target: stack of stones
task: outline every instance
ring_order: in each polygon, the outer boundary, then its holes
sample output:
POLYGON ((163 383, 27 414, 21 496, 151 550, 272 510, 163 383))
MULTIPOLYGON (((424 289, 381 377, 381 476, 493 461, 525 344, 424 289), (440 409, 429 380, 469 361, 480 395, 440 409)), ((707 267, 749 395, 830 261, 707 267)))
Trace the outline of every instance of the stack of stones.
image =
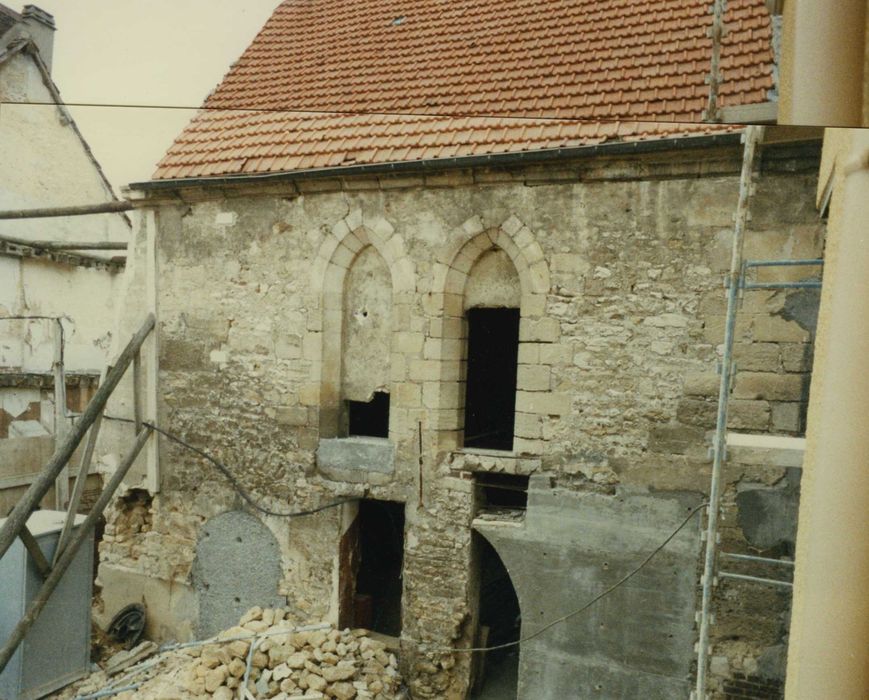
POLYGON ((254 607, 244 615, 237 626, 224 631, 217 637, 220 641, 238 637, 247 638, 188 649, 188 654, 199 658, 190 666, 186 683, 188 691, 195 696, 224 700, 245 697, 241 687, 248 672, 248 690, 253 698, 277 700, 308 700, 323 699, 346 700, 395 700, 398 696, 400 682, 395 655, 388 652, 385 643, 371 638, 366 630, 339 630, 325 626, 319 629, 294 631, 294 624, 285 618, 285 610, 254 607))

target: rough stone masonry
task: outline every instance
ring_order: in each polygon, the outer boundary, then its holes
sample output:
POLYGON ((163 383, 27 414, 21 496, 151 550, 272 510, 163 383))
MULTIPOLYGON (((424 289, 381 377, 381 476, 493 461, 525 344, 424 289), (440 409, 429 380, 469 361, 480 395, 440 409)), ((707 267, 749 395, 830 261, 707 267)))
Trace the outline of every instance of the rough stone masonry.
MULTIPOLYGON (((721 274, 728 268, 741 152, 735 141, 700 148, 592 157, 546 166, 516 164, 478 168, 149 190, 138 193, 144 221, 154 214, 159 342, 158 419, 162 426, 223 461, 254 500, 273 510, 300 510, 347 498, 348 504, 294 520, 253 512, 212 466, 170 441, 160 440, 161 490, 142 501, 118 500, 101 547, 102 620, 132 600, 146 602, 151 635, 186 638, 211 627, 214 595, 245 610, 257 573, 241 565, 206 596, 197 574, 209 524, 235 510, 261 526, 237 528, 237 536, 273 549, 276 568, 267 604, 285 604, 296 618, 336 621, 342 613, 342 549, 356 512, 355 498, 404 503, 400 664, 414 698, 464 698, 478 659, 454 649, 475 644, 479 610, 478 537, 488 538, 503 559, 519 598, 523 635, 574 609, 620 578, 669 535, 709 488, 708 450, 718 388, 715 366, 723 336, 725 300, 721 274), (468 308, 519 307, 520 322, 513 450, 498 452, 463 448, 468 308), (525 518, 511 524, 481 523, 479 475, 492 472, 531 476, 525 518), (363 447, 346 432, 346 402, 370 399, 378 390, 389 394, 388 436, 363 447)), ((601 697, 687 698, 691 685, 700 546, 698 517, 636 578, 585 613, 523 644, 519 665, 519 698, 601 697)), ((807 396, 816 299, 803 293, 763 292, 746 295, 737 326, 737 373, 731 406, 730 427, 749 432, 800 435, 807 396)), ((745 249, 749 258, 810 258, 822 255, 824 227, 813 204, 819 145, 800 143, 765 147, 745 249)), ((734 582, 720 586, 713 639, 712 690, 721 698, 725 683, 756 684, 775 695, 787 633, 789 594, 734 582)), ((772 465, 735 464, 726 472, 725 546, 735 551, 787 556, 792 545, 799 476, 772 465)), ((148 226, 138 228, 126 317, 134 328, 146 308, 137 287, 146 274, 148 226)), ((230 530, 211 527, 228 541, 207 546, 234 552, 230 530)))

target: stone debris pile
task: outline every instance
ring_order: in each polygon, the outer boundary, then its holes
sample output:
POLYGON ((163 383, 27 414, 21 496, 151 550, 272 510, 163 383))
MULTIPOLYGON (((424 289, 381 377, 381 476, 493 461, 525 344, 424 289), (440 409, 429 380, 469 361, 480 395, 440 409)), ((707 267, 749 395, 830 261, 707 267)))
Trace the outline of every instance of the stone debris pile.
POLYGON ((323 699, 346 700, 397 700, 401 683, 396 656, 388 651, 385 643, 372 638, 366 630, 340 630, 324 625, 297 628, 286 616, 283 610, 254 607, 243 616, 238 625, 220 633, 217 643, 187 649, 186 653, 198 659, 188 668, 185 686, 190 695, 218 700, 232 700, 244 696, 242 689, 246 679, 250 697, 274 700, 316 700, 323 699))

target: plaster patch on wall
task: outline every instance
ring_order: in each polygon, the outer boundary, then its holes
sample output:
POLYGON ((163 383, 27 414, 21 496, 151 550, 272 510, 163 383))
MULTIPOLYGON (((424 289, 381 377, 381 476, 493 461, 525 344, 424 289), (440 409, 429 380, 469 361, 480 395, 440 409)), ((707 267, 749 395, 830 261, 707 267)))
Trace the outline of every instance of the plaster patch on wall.
POLYGON ((500 248, 483 253, 471 269, 465 290, 465 308, 490 307, 520 308, 521 286, 517 270, 507 253, 500 248))
POLYGON ((344 399, 367 402, 376 390, 388 387, 389 375, 390 338, 392 327, 392 286, 390 272, 381 256, 372 246, 368 246, 359 253, 348 272, 345 282, 343 314, 342 363, 342 395, 344 399))

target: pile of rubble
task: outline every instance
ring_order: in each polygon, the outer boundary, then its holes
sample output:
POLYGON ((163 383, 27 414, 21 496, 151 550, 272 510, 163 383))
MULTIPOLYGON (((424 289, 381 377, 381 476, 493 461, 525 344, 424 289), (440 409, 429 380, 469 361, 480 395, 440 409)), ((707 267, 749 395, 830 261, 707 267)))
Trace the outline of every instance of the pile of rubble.
POLYGON ((216 700, 232 700, 240 695, 238 690, 245 682, 252 697, 276 700, 333 698, 337 700, 394 700, 401 684, 395 655, 387 651, 386 644, 371 638, 365 630, 340 630, 324 625, 293 629, 293 625, 284 620, 284 610, 255 607, 243 616, 238 626, 224 631, 217 638, 225 642, 187 649, 187 653, 198 658, 188 671, 185 688, 195 697, 210 697, 216 700))
POLYGON ((132 650, 115 654, 100 670, 53 696, 57 700, 113 697, 117 700, 289 700, 400 700, 406 697, 397 668, 397 658, 384 642, 374 638, 368 630, 339 630, 327 624, 299 626, 284 610, 255 607, 248 611, 235 626, 206 641, 158 647, 151 642, 144 642, 132 650))

